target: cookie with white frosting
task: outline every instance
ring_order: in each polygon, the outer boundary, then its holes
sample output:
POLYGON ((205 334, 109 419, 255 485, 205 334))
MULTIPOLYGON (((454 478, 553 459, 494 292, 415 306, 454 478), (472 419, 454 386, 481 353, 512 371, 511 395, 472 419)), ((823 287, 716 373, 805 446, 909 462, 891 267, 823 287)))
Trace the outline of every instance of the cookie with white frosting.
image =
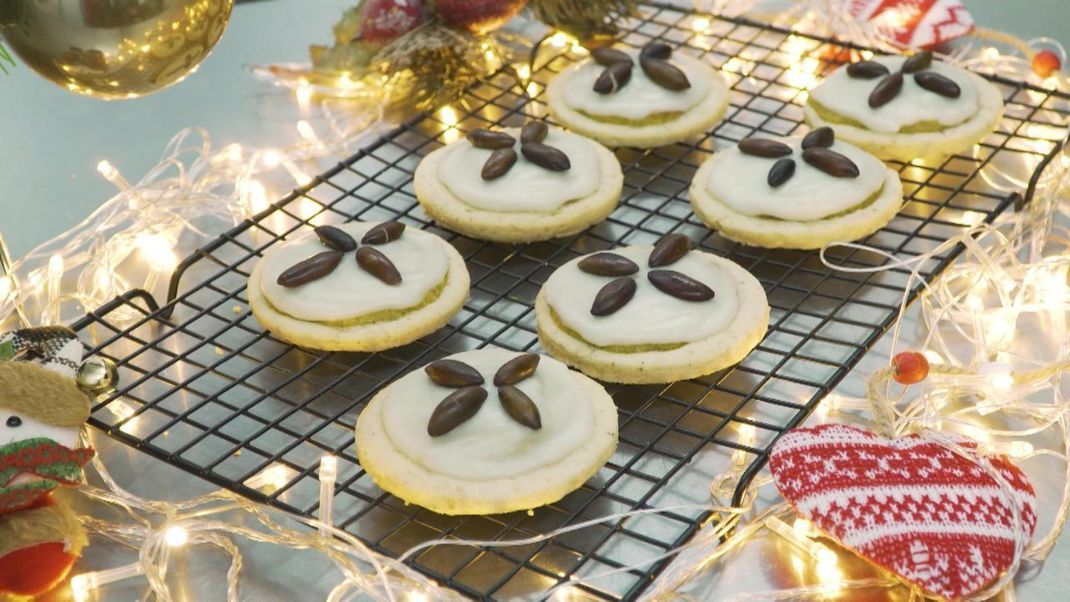
POLYGON ((590 58, 565 69, 551 80, 547 88, 548 106, 553 116, 565 126, 610 146, 654 147, 676 142, 706 131, 721 119, 729 103, 729 86, 720 71, 696 58, 674 51, 662 42, 652 42, 638 50, 605 47, 592 50, 590 58))
POLYGON ((669 234, 652 246, 629 246, 579 257, 556 270, 542 287, 536 299, 537 328, 541 345, 557 358, 600 380, 623 383, 665 383, 709 374, 737 363, 763 338, 768 324, 769 306, 763 287, 751 274, 737 264, 713 254, 692 250, 690 240, 682 234, 669 234))
POLYGON ((601 385, 548 356, 488 348, 453 355, 407 374, 378 393, 361 413, 356 426, 356 451, 361 465, 380 487, 404 500, 447 515, 490 514, 526 510, 557 501, 595 475, 616 449, 618 430, 615 404, 601 385))
POLYGON ((440 328, 461 308, 469 293, 470 278, 462 256, 442 238, 393 222, 352 222, 336 226, 324 226, 269 248, 250 274, 247 290, 250 308, 260 323, 279 338, 304 347, 324 350, 377 351, 407 344, 440 328))
POLYGON ((497 131, 477 129, 463 139, 436 150, 422 160, 414 175, 414 189, 423 209, 439 223, 448 228, 474 238, 502 242, 531 242, 574 234, 604 220, 617 207, 623 184, 623 174, 619 163, 611 151, 589 138, 546 125, 540 121, 531 121, 521 129, 514 128, 497 131))
POLYGON ((994 130, 1003 116, 1004 104, 1000 91, 994 84, 973 73, 951 64, 934 60, 931 52, 922 52, 909 57, 883 56, 841 67, 826 78, 810 92, 805 108, 806 119, 812 127, 832 126, 841 138, 882 158, 907 162, 916 159, 934 160, 968 150, 994 130))
POLYGON ((769 248, 815 249, 835 241, 853 241, 875 232, 892 220, 902 205, 902 187, 897 172, 869 153, 838 139, 838 132, 823 126, 800 138, 747 138, 735 147, 716 153, 697 169, 690 187, 691 203, 696 216, 727 238, 750 245, 769 248))

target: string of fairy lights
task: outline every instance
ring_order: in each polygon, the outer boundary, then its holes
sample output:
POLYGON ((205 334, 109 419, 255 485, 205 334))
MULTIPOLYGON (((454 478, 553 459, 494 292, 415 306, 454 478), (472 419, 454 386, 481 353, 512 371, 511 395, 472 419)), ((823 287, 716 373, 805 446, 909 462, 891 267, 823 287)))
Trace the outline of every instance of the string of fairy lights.
MULTIPOLYGON (((1044 457, 1064 464, 1062 499, 1047 531, 1027 543, 1021 532, 1013 566, 1044 561, 1070 513, 1070 409, 1061 381, 1070 364, 1066 317, 1070 306, 1070 229, 1059 224, 1069 218, 1065 199, 1070 189, 1070 154, 1063 153, 1044 173, 1028 208, 960 234, 928 254, 905 261, 891 255, 878 270, 907 270, 909 291, 926 261, 958 243, 966 247, 966 255, 926 288, 917 309, 925 340, 909 353, 923 353, 929 368, 917 384, 905 388, 891 367, 871 377, 865 398, 831 394, 818 409, 817 420, 851 420, 889 435, 922 433, 956 448, 948 433, 964 434, 978 441, 982 452, 1007 455, 1021 463, 1044 457), (1047 337, 1048 347, 1022 344, 1041 332, 1047 337)), ((243 556, 236 539, 309 551, 328 557, 341 575, 328 600, 448 600, 461 598, 403 563, 426 547, 445 545, 499 547, 531 544, 604 522, 616 522, 651 513, 691 510, 712 512, 718 519, 683 546, 633 564, 570 580, 541 595, 556 600, 583 599, 579 584, 597 588, 600 579, 690 551, 712 548, 691 562, 672 562, 646 594, 651 599, 677 590, 764 531, 786 540, 810 560, 819 583, 737 595, 737 600, 806 599, 859 590, 902 587, 904 583, 889 576, 853 580, 845 578, 837 553, 820 541, 816 529, 781 502, 761 509, 757 493, 772 482, 766 475, 756 479, 739 507, 724 504, 750 461, 745 452, 737 451, 710 485, 710 503, 622 512, 517 541, 434 540, 418 545, 395 559, 376 553, 333 522, 334 491, 338 474, 337 458, 324 456, 319 466, 320 502, 316 519, 291 515, 223 490, 179 503, 148 501, 123 489, 99 458, 93 460, 83 491, 89 498, 124 510, 123 522, 84 517, 89 531, 137 551, 138 559, 128 565, 74 575, 70 586, 78 601, 103 597, 107 584, 142 576, 158 600, 173 600, 167 569, 177 550, 202 545, 219 548, 232 559, 226 575, 227 600, 239 600, 243 556)), ((352 80, 343 82, 347 105, 330 116, 327 127, 319 130, 303 119, 295 124, 301 142, 284 149, 253 149, 235 144, 215 150, 202 130, 181 131, 166 149, 160 164, 135 184, 129 182, 106 160, 97 169, 119 192, 73 230, 37 248, 5 269, 0 279, 0 322, 50 323, 72 319, 134 287, 160 293, 186 247, 203 241, 222 224, 234 224, 267 209, 275 177, 303 186, 317 158, 346 154, 381 118, 373 92, 354 91, 352 80)), ((1040 79, 1033 71, 1032 48, 1051 48, 1065 60, 1065 51, 1045 38, 1032 45, 994 32, 981 32, 949 57, 972 68, 1066 90, 1070 80, 1057 72, 1040 79)), ((882 48, 891 46, 881 28, 846 18, 825 0, 802 0, 786 17, 796 28, 882 48)), ((797 57, 787 75, 789 83, 805 90, 815 84, 820 63, 807 39, 793 36, 797 57)), ((982 174, 991 186, 1009 191, 1025 188, 1027 175, 993 166, 982 174)), ((448 105, 438 112, 447 136, 459 137, 457 111, 448 105)), ((982 594, 1012 593, 1016 570, 1009 571, 982 594)), ((723 68, 744 78, 753 70, 746 57, 733 57, 723 68)), ((287 476, 265 471, 245 484, 256 490, 287 476)), ((742 424, 735 434, 742 447, 754 446, 755 428, 742 424)), ((301 107, 316 101, 313 89, 297 84, 293 92, 301 107)), ((699 47, 711 19, 699 15, 691 23, 699 47)), ((562 33, 547 39, 556 48, 579 46, 562 33)), ((718 10, 743 9, 754 3, 716 0, 718 10)), ((529 85, 531 64, 514 66, 523 86, 529 85)), ((899 319, 892 334, 895 349, 904 320, 899 319)), ((857 270, 826 261, 831 269, 857 270)), ((1003 478, 983 465, 1004 488, 1003 478)))

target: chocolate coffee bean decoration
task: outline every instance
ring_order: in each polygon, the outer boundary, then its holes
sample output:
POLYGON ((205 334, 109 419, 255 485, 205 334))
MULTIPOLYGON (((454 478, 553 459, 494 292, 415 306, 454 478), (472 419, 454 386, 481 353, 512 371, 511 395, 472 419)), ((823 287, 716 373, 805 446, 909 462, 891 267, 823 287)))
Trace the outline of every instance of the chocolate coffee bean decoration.
POLYGON ((367 231, 361 240, 361 244, 369 244, 374 245, 385 244, 398 239, 403 233, 406 227, 405 224, 397 221, 389 221, 378 224, 367 231))
POLYGON ((672 54, 672 48, 667 44, 663 42, 652 41, 643 46, 640 51, 640 58, 663 60, 669 59, 672 54))
POLYGON ((618 277, 634 274, 639 271, 639 266, 628 258, 609 252, 600 252, 586 257, 579 261, 577 265, 581 271, 594 275, 618 277))
POLYGON ((530 143, 522 145, 521 151, 526 159, 539 166, 552 171, 565 171, 571 168, 570 160, 564 152, 550 146, 540 143, 530 143))
POLYGON ((854 178, 859 176, 859 169, 848 157, 826 148, 814 147, 803 151, 803 159, 812 166, 834 177, 847 178, 854 178))
POLYGON ((623 51, 609 47, 599 47, 590 51, 592 59, 601 66, 609 66, 614 63, 621 62, 632 63, 631 57, 623 51))
POLYGON ((276 281, 278 285, 289 288, 296 287, 322 278, 333 272, 340 262, 343 256, 343 252, 331 250, 319 253, 298 263, 282 272, 278 277, 276 281))
POLYGON ((357 247, 357 243, 349 234, 339 228, 328 225, 315 227, 315 233, 321 242, 333 250, 343 252, 354 251, 357 247))
POLYGON ((637 285, 634 279, 629 277, 621 277, 610 282, 601 288, 596 295, 590 310, 591 314, 600 317, 610 315, 624 306, 634 295, 637 289, 637 285))
POLYGON ((767 182, 769 186, 775 188, 780 186, 786 182, 794 175, 796 167, 795 161, 790 158, 781 158, 774 163, 767 176, 767 182))
POLYGON ((517 356, 504 363, 496 372, 493 381, 497 387, 516 384, 531 376, 536 370, 541 358, 538 354, 528 353, 517 356))
POLYGON ((468 134, 467 138, 472 144, 478 148, 487 149, 495 149, 511 147, 515 144, 515 139, 511 136, 503 132, 500 132, 479 128, 468 134))
POLYGON ((454 391, 436 406, 432 413, 427 426, 427 433, 432 437, 438 437, 446 434, 470 419, 479 411, 488 394, 486 390, 479 386, 470 386, 454 391))
POLYGON ((388 257, 381 252, 374 248, 365 246, 357 250, 356 255, 356 259, 359 266, 366 272, 374 276, 383 282, 389 285, 396 285, 402 282, 402 278, 397 269, 388 257))
POLYGON ((439 385, 456 388, 481 385, 485 382, 483 377, 475 368, 461 361, 449 359, 442 359, 425 366, 424 371, 432 381, 439 385))
POLYGON ((630 80, 633 65, 629 62, 616 62, 607 66, 594 83, 593 90, 600 94, 610 94, 615 92, 626 85, 630 80))
POLYGON ((483 165, 481 172, 481 178, 486 181, 494 180, 506 174, 516 162, 518 157, 516 153, 512 147, 495 149, 483 165))
POLYGON ((960 97, 961 93, 961 89, 957 83, 950 79, 935 72, 927 71, 913 74, 915 81, 921 88, 945 97, 954 99, 960 97))
POLYGON ((653 58, 645 58, 640 61, 641 67, 648 78, 658 85, 669 90, 676 91, 681 91, 690 88, 690 83, 685 73, 674 65, 666 61, 653 58))
POLYGON ((498 388, 499 399, 505 412, 518 423, 529 428, 537 430, 541 428, 541 417, 537 407, 531 399, 521 390, 514 386, 509 385, 498 388))
POLYGON ((901 71, 883 78, 873 89, 868 99, 868 105, 872 108, 878 108, 885 105, 896 97, 901 91, 903 84, 903 75, 901 71))
POLYGON ((902 64, 901 71, 908 74, 925 70, 932 66, 933 58, 932 52, 924 51, 915 54, 910 57, 902 64))
POLYGON ((530 121, 523 126, 521 133, 521 140, 522 144, 543 142, 548 134, 548 127, 544 121, 530 121))
POLYGON ((860 79, 873 79, 890 74, 889 68, 880 63, 873 61, 862 61, 847 65, 846 69, 849 77, 860 79))
POLYGON ((715 294, 708 286, 682 273, 670 270, 651 270, 647 275, 649 281, 659 290, 669 295, 682 300, 694 302, 706 301, 714 298, 715 294))
POLYGON ((770 139, 750 137, 744 139, 739 142, 738 146, 741 152, 748 155, 766 158, 776 158, 785 157, 791 155, 793 151, 788 145, 770 139))
POLYGON ((655 245, 648 258, 648 267, 661 267, 669 265, 679 260, 691 250, 691 240, 685 235, 677 233, 663 236, 655 245))
POLYGON ((835 137, 834 130, 830 127, 824 126, 813 130, 804 137, 801 145, 803 149, 815 147, 822 147, 827 148, 832 146, 835 141, 835 137))

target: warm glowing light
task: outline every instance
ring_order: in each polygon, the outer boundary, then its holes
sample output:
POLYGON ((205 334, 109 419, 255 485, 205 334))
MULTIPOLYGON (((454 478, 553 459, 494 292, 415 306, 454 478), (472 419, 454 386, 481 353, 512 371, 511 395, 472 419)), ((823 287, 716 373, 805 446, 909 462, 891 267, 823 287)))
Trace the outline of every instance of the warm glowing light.
POLYGON ((178 259, 168 239, 160 234, 141 233, 137 237, 135 242, 142 256, 152 269, 164 273, 172 271, 178 265, 178 259))
POLYGON ((986 218, 985 214, 980 212, 969 210, 962 211, 961 219, 961 223, 968 226, 973 227, 983 223, 986 218))
POLYGON ((700 32, 704 31, 709 27, 711 22, 709 18, 700 17, 693 20, 691 26, 692 30, 696 32, 700 32))
POLYGON ((62 256, 58 254, 54 254, 49 258, 48 269, 49 277, 58 279, 64 274, 64 261, 62 256))
POLYGON ((299 108, 302 112, 307 111, 310 107, 314 92, 312 87, 306 79, 301 79, 298 86, 295 90, 295 94, 299 108))
POLYGON ((556 48, 563 48, 570 43, 570 36, 564 33, 559 31, 554 34, 548 39, 548 43, 552 46, 556 48))
POLYGON ((516 72, 518 76, 521 80, 526 81, 531 77, 531 70, 529 65, 525 63, 521 63, 516 66, 516 72))
POLYGON ((119 175, 117 168, 107 160, 101 160, 97 165, 97 171, 107 180, 111 181, 119 175))
POLYGON ((1014 384, 1013 368, 1010 364, 1003 362, 983 364, 979 370, 980 374, 987 376, 988 382, 992 387, 998 390, 1009 390, 1014 384))
POLYGON ((797 536, 802 537, 810 537, 812 532, 812 524, 806 519, 797 517, 793 523, 793 529, 797 536))
POLYGON ((270 149, 263 152, 262 157, 262 161, 265 167, 272 169, 279 166, 282 160, 281 154, 276 150, 270 149))
POLYGON ((241 160, 243 152, 241 145, 236 143, 233 143, 224 148, 222 152, 224 157, 231 162, 236 162, 241 160))
POLYGON ((448 127, 443 132, 443 138, 446 143, 451 143, 460 139, 460 132, 456 128, 459 121, 459 117, 456 109, 449 105, 445 105, 439 111, 439 119, 448 127))
POLYGON ((945 363, 943 358, 938 352, 931 350, 925 350, 923 353, 930 365, 939 365, 945 363))
POLYGON ((268 195, 265 187, 259 180, 249 180, 245 186, 246 196, 250 214, 253 215, 259 214, 268 208, 268 195))
POLYGON ((168 527, 164 533, 164 541, 169 547, 178 548, 183 546, 188 542, 189 538, 188 532, 185 528, 176 525, 168 527))
MULTIPOLYGON (((755 439, 756 431, 755 426, 748 424, 740 424, 737 428, 737 442, 742 446, 749 447, 753 447, 755 439)), ((746 466, 749 454, 745 449, 735 449, 732 453, 732 465, 735 470, 740 471, 746 466)))
POLYGON ((831 549, 821 544, 815 544, 816 554, 816 574, 821 584, 825 587, 826 591, 830 590, 834 591, 839 588, 844 576, 838 565, 838 559, 836 554, 831 549))

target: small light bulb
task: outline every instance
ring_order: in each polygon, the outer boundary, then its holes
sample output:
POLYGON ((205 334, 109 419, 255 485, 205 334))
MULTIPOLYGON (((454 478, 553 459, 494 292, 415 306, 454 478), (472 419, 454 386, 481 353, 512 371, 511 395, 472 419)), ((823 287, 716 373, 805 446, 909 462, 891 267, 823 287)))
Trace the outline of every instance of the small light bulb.
POLYGON ((1009 363, 1003 362, 995 362, 982 365, 979 370, 980 374, 987 376, 988 382, 995 389, 1004 391, 1010 389, 1014 384, 1013 368, 1009 363))
POLYGON ((48 269, 50 277, 57 277, 62 276, 64 269, 64 261, 62 256, 58 254, 55 254, 50 257, 48 265, 48 269))
POLYGON ((709 27, 711 21, 707 18, 701 17, 695 19, 692 23, 692 30, 696 32, 701 32, 705 30, 709 27))
POLYGON ((169 547, 176 548, 184 546, 189 541, 188 532, 185 528, 176 525, 174 526, 168 527, 164 534, 164 541, 169 547))
POLYGON ((271 169, 279 166, 282 160, 281 155, 278 150, 270 149, 271 150, 264 151, 262 155, 262 161, 265 167, 271 169))
POLYGON ((107 160, 101 160, 97 165, 97 170, 105 179, 112 180, 118 173, 117 169, 107 160))
POLYGON ((325 455, 320 459, 319 471, 319 475, 322 480, 334 480, 337 476, 337 470, 338 460, 336 456, 330 455, 325 455))

